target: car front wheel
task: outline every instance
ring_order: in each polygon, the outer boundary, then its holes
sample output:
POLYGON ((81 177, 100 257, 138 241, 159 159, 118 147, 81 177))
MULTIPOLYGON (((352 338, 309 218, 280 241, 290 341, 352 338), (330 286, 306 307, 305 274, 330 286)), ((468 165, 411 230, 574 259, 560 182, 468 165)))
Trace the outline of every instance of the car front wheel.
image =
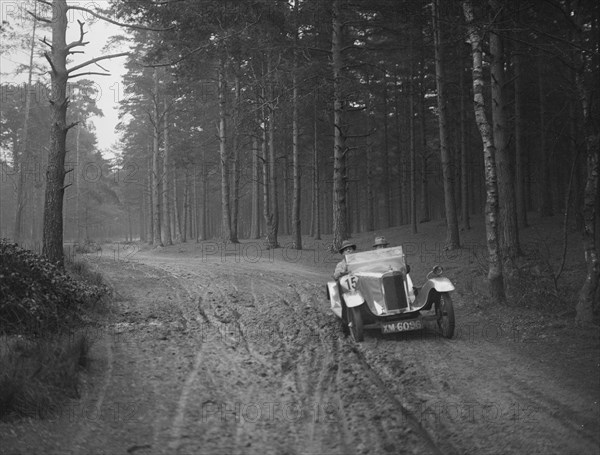
POLYGON ((352 339, 356 342, 362 342, 364 339, 363 322, 360 307, 354 307, 350 308, 347 308, 348 314, 348 326, 352 339))

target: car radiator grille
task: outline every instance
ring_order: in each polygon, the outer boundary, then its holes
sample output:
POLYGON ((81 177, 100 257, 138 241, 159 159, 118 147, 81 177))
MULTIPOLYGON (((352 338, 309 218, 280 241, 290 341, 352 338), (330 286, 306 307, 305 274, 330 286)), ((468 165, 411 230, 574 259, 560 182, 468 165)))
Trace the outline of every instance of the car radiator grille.
POLYGON ((388 312, 390 311, 401 309, 405 309, 407 306, 406 296, 403 277, 400 273, 388 276, 384 276, 382 280, 383 291, 388 312))

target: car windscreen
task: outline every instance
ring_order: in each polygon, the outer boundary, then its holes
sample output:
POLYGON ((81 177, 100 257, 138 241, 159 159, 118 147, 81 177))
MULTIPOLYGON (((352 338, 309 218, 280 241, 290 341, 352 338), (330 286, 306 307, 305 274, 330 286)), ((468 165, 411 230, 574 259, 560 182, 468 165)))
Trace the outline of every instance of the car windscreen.
POLYGON ((382 273, 392 270, 403 271, 406 269, 403 251, 400 245, 395 247, 387 248, 355 253, 346 256, 346 260, 348 268, 351 273, 363 272, 382 273))

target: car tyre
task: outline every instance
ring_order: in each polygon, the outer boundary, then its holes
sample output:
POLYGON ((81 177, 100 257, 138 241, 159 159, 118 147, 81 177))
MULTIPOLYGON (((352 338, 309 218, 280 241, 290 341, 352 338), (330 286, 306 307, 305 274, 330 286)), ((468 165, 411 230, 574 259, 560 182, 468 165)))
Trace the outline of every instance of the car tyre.
POLYGON ((341 327, 342 333, 347 336, 350 333, 349 330, 348 309, 344 303, 342 303, 342 310, 341 327))
POLYGON ((360 307, 353 307, 348 309, 348 326, 351 336, 354 341, 358 343, 364 341, 364 332, 362 316, 361 312, 360 307))
POLYGON ((455 326, 455 318, 453 305, 451 297, 449 293, 445 292, 440 294, 440 298, 435 307, 437 319, 437 323, 443 336, 449 339, 453 337, 455 326))

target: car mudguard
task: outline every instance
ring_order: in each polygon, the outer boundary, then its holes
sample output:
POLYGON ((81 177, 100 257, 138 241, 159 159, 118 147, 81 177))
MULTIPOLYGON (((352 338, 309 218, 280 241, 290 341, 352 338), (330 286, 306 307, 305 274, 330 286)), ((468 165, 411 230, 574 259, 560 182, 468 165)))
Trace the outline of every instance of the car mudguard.
POLYGON ((413 306, 418 307, 423 307, 431 303, 433 299, 431 291, 436 291, 437 293, 453 291, 455 288, 451 281, 447 278, 443 277, 434 277, 427 280, 424 285, 420 288, 414 304, 413 306))
POLYGON ((338 285, 335 281, 331 281, 327 283, 327 294, 330 301, 331 309, 332 311, 337 317, 342 318, 342 304, 339 293, 339 289, 338 285))
POLYGON ((344 301, 346 304, 346 306, 350 308, 359 306, 365 302, 365 301, 363 297, 359 291, 348 291, 350 292, 345 292, 343 295, 344 301))

